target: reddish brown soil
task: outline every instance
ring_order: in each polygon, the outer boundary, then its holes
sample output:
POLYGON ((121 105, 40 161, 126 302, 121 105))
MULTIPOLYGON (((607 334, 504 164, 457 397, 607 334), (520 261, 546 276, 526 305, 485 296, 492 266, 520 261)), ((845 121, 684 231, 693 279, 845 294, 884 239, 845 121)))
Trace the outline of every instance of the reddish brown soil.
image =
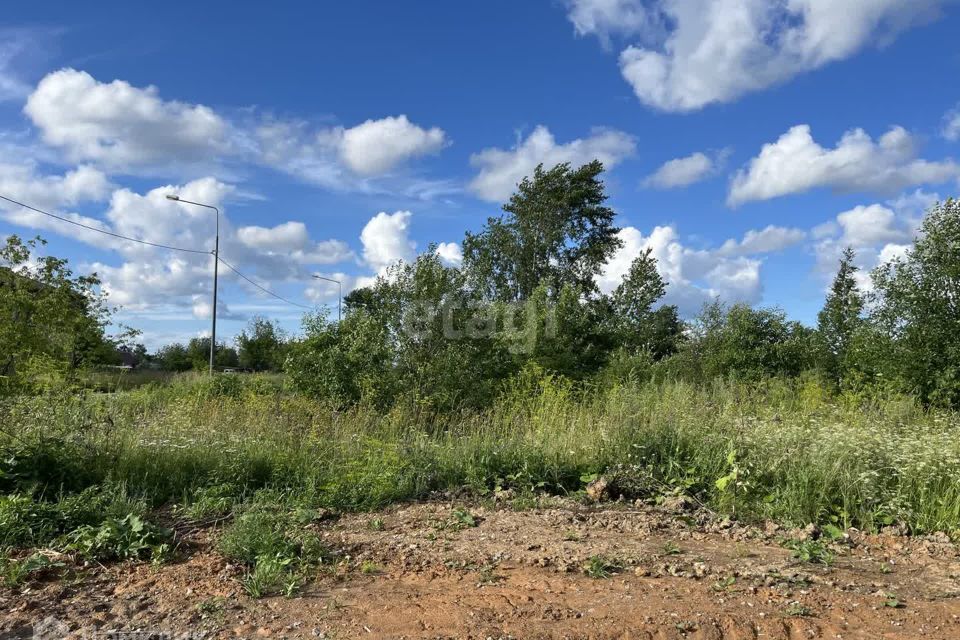
POLYGON ((230 638, 593 638, 812 639, 960 638, 960 552, 944 535, 921 538, 870 536, 851 531, 850 539, 831 546, 837 557, 830 567, 799 562, 777 541, 802 533, 747 527, 711 518, 708 514, 630 506, 585 507, 558 501, 526 512, 470 506, 477 526, 457 529, 451 503, 405 505, 377 514, 347 516, 319 525, 328 544, 343 554, 335 569, 322 571, 294 597, 249 598, 239 584, 240 572, 210 549, 211 530, 195 534, 187 559, 156 569, 144 564, 90 567, 13 592, 0 592, 0 637, 30 637, 36 624, 63 635, 55 620, 65 623, 72 636, 121 629, 230 638), (591 557, 603 555, 623 567, 607 578, 591 578, 582 570, 591 557))

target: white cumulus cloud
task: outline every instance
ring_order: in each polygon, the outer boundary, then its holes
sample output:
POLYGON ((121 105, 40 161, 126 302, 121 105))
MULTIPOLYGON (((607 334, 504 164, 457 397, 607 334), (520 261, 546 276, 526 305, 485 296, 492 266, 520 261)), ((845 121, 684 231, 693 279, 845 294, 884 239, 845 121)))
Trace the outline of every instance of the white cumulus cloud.
POLYGON ((733 101, 744 94, 787 81, 794 76, 852 56, 866 47, 888 43, 904 30, 935 18, 946 0, 718 0, 570 0, 567 13, 578 34, 594 33, 606 44, 612 35, 637 36, 637 40, 620 54, 620 70, 643 104, 667 111, 692 111, 713 103, 733 101))
POLYGON ((410 122, 405 115, 375 120, 368 120, 359 125, 339 131, 339 151, 344 162, 354 171, 362 175, 375 175, 384 173, 392 169, 399 163, 411 158, 437 152, 447 143, 444 131, 439 128, 424 129, 410 122))
POLYGON ((734 176, 728 197, 728 204, 735 206, 751 201, 764 200, 824 187, 846 192, 861 191, 887 193, 915 185, 941 183, 960 176, 960 165, 949 159, 937 162, 917 158, 916 141, 903 127, 894 127, 875 141, 862 129, 848 130, 833 149, 824 148, 813 139, 809 125, 798 125, 791 128, 775 142, 764 145, 758 156, 734 176))
POLYGON ((96 162, 114 170, 126 171, 136 167, 205 159, 226 149, 228 124, 209 107, 162 100, 156 87, 139 88, 119 79, 103 84, 84 71, 67 68, 52 73, 43 78, 28 99, 24 111, 38 129, 46 143, 63 150, 69 160, 79 162, 96 162))
POLYGON ((728 152, 725 150, 712 155, 708 155, 702 152, 696 152, 688 156, 671 160, 665 163, 643 181, 643 186, 650 188, 669 189, 688 186, 705 179, 717 173, 721 169, 728 152))
POLYGON ((392 214, 381 212, 371 218, 362 230, 360 237, 363 248, 363 258, 370 267, 379 272, 401 260, 408 261, 413 257, 417 245, 409 237, 409 226, 412 215, 410 211, 398 211, 392 214))
POLYGON ((513 149, 488 148, 472 155, 470 161, 479 171, 468 187, 480 198, 494 202, 504 201, 513 193, 518 183, 525 177, 531 175, 538 164, 542 164, 547 168, 566 162, 575 167, 597 160, 601 161, 608 170, 635 152, 636 145, 633 137, 621 131, 601 129, 595 130, 589 137, 576 139, 559 145, 547 127, 539 125, 525 140, 520 141, 513 149))
POLYGON ((448 265, 458 267, 463 262, 463 254, 461 244, 454 242, 443 242, 437 245, 436 252, 440 259, 448 265))
POLYGON ((618 233, 623 245, 606 265, 597 279, 598 285, 603 292, 613 291, 622 281, 634 259, 649 248, 656 259, 658 271, 668 284, 663 303, 677 305, 683 315, 694 315, 704 303, 718 297, 725 301, 755 303, 761 299, 763 290, 761 275, 762 260, 758 256, 779 251, 802 240, 805 234, 800 230, 771 227, 758 231, 748 231, 741 240, 731 239, 716 249, 694 249, 683 244, 674 226, 657 226, 647 235, 633 226, 627 226, 618 233))

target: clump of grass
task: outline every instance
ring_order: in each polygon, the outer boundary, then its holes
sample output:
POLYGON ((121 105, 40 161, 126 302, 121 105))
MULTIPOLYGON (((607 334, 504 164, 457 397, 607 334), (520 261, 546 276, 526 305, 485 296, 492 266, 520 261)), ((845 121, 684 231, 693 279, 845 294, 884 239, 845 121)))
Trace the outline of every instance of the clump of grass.
POLYGON ((35 552, 28 556, 20 559, 11 558, 6 555, 0 555, 0 579, 3 585, 9 588, 16 588, 30 580, 43 574, 63 568, 65 564, 59 561, 54 560, 43 554, 35 552))
POLYGON ((243 508, 240 514, 225 530, 219 541, 219 549, 228 558, 244 565, 249 569, 242 581, 250 596, 257 597, 279 593, 292 594, 297 590, 307 572, 328 559, 328 554, 318 535, 307 527, 316 517, 316 511, 290 502, 286 497, 268 493, 254 495, 253 501, 243 508))
POLYGON ((221 519, 229 515, 240 500, 240 492, 234 484, 222 483, 198 488, 186 502, 178 506, 176 510, 178 514, 191 521, 198 522, 221 519))

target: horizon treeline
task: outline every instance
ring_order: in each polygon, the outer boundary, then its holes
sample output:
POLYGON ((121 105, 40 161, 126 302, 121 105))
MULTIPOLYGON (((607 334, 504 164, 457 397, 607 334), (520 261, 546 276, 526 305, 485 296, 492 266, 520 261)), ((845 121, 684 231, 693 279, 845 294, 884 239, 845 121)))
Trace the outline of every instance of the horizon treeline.
MULTIPOLYGON (((489 406, 502 391, 544 376, 562 376, 584 387, 651 380, 683 380, 703 384, 719 377, 756 382, 770 377, 815 376, 838 392, 865 394, 908 393, 931 405, 960 408, 960 204, 952 198, 930 207, 909 250, 870 272, 870 290, 861 290, 853 249, 844 250, 815 328, 790 319, 781 309, 714 300, 690 321, 681 318, 676 307, 662 303, 667 286, 649 249, 635 258, 619 286, 608 294, 597 288, 597 275, 622 245, 601 177, 603 165, 598 160, 583 166, 539 167, 520 183, 501 213, 464 238, 462 266, 445 265, 432 248, 409 263, 396 263, 371 286, 354 290, 344 298, 345 316, 337 323, 318 313, 305 315, 302 337, 290 337, 268 319, 255 318, 236 340, 236 348, 217 345, 217 366, 286 372, 294 389, 341 406, 364 402, 386 407, 403 398, 438 411, 489 406)), ((210 339, 198 337, 186 345, 172 344, 143 359, 171 372, 206 368, 210 339)), ((14 359, 19 317, 12 285, 0 287, 0 366, 14 359)), ((75 290, 97 303, 96 314, 74 309, 81 317, 93 317, 102 342, 108 314, 103 300, 91 292, 97 282, 61 275, 48 287, 75 290)), ((15 353, 23 363, 42 355, 49 366, 77 367, 97 359, 66 358, 67 349, 34 344, 15 353)), ((24 245, 9 244, 1 260, 15 268, 30 260, 24 245)), ((11 363, 0 375, 13 376, 11 363)), ((61 313, 71 312, 68 304, 60 304, 61 313)))

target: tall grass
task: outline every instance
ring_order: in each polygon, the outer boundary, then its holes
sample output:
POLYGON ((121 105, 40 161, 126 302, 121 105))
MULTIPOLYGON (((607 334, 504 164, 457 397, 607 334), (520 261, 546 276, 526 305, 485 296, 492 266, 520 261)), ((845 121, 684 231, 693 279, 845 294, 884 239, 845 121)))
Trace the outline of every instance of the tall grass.
POLYGON ((123 487, 127 494, 150 505, 187 502, 212 487, 241 499, 264 487, 315 506, 349 510, 374 509, 395 501, 423 497, 432 491, 468 486, 482 493, 497 486, 562 493, 583 489, 583 477, 615 468, 652 477, 662 491, 690 493, 717 511, 748 519, 769 518, 790 524, 825 522, 870 528, 901 522, 916 532, 960 530, 960 414, 925 410, 904 397, 873 399, 831 396, 813 380, 775 381, 748 386, 725 381, 699 387, 681 383, 627 385, 586 392, 549 377, 516 384, 490 410, 438 415, 412 402, 401 402, 385 413, 365 406, 339 411, 285 390, 281 379, 222 376, 213 379, 189 378, 112 394, 64 395, 13 399, 2 410, 0 489, 49 501, 101 485, 123 487))

